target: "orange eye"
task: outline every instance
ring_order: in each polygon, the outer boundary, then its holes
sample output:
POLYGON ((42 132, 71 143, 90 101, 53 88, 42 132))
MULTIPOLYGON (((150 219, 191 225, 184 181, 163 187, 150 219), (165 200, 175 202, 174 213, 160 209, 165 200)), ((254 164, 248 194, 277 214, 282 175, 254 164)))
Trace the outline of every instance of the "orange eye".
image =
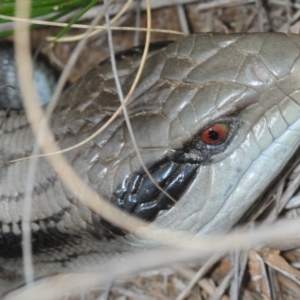
POLYGON ((211 126, 202 131, 200 135, 201 135, 201 140, 205 143, 211 145, 217 144, 217 143, 226 138, 227 134, 229 133, 230 127, 226 124, 222 123, 218 123, 211 126))

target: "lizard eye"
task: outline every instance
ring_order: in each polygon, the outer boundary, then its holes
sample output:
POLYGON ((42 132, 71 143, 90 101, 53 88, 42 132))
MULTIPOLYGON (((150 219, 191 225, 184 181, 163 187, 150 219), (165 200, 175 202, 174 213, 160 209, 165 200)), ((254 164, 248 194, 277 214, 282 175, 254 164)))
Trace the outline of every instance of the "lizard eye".
POLYGON ((194 137, 187 145, 187 149, 201 156, 206 155, 212 155, 221 152, 226 148, 230 141, 235 135, 239 127, 239 120, 234 117, 224 117, 208 125, 203 129, 197 133, 194 137))
POLYGON ((210 126, 203 130, 200 134, 201 141, 206 144, 211 145, 215 145, 225 140, 228 135, 230 130, 230 126, 228 124, 224 123, 217 123, 210 126))

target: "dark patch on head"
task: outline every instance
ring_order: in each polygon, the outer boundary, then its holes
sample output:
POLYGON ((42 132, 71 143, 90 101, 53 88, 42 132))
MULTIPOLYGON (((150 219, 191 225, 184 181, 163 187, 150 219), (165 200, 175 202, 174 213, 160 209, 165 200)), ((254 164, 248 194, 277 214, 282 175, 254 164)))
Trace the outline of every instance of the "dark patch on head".
MULTIPOLYGON (((164 193, 157 188, 153 182, 143 170, 130 175, 124 181, 114 193, 110 201, 112 204, 128 213, 145 221, 153 221, 160 211, 169 209, 174 206, 195 176, 201 160, 194 156, 190 156, 186 153, 181 151, 172 151, 169 156, 162 160, 153 164, 149 167, 149 171, 155 181, 167 194, 164 193)), ((115 235, 124 235, 127 233, 102 219, 98 219, 99 225, 94 225, 100 228, 105 228, 105 236, 109 239, 114 238, 115 235)), ((104 229, 100 229, 102 235, 104 229)))

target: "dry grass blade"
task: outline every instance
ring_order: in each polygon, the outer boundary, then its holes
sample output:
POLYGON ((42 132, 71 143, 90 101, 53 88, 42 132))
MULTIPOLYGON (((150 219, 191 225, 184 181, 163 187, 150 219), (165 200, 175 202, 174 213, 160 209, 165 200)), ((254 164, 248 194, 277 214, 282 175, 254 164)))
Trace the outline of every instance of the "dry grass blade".
POLYGON ((229 286, 234 274, 234 272, 232 268, 223 279, 221 283, 217 288, 211 297, 211 300, 216 300, 220 299, 222 300, 226 300, 229 298, 225 295, 225 292, 229 286))
MULTIPOLYGON (((30 224, 31 216, 32 202, 31 204, 32 185, 34 178, 35 169, 37 165, 37 161, 33 160, 28 172, 27 183, 24 202, 22 220, 22 228, 23 250, 24 271, 24 275, 27 286, 33 282, 34 277, 32 256, 31 237, 31 228, 30 224)), ((18 30, 18 24, 17 22, 15 32, 15 39, 16 45, 15 52, 17 64, 22 64, 22 58, 21 45, 25 45, 24 55, 30 57, 29 44, 29 38, 28 33, 21 34, 22 29, 18 30), (18 48, 18 44, 20 45, 18 48)), ((29 58, 29 63, 24 64, 24 69, 20 68, 18 70, 18 74, 19 78, 22 78, 28 76, 30 79, 28 83, 32 88, 32 89, 28 91, 28 97, 32 97, 33 101, 35 100, 38 104, 36 92, 33 86, 31 78, 33 78, 33 73, 31 64, 31 60, 29 58), (29 68, 27 73, 25 68, 29 68)), ((16 15, 19 15, 25 18, 29 16, 30 1, 18 1, 16 4, 16 15)), ((26 89, 26 82, 20 82, 21 91, 26 89)), ((38 148, 33 150, 37 152, 38 148)))
POLYGON ((269 298, 271 297, 271 292, 267 274, 265 266, 263 261, 259 255, 254 251, 250 251, 249 254, 249 262, 248 260, 250 275, 251 273, 251 279, 253 283, 254 287, 257 292, 266 296, 269 298))
MULTIPOLYGON (((156 187, 159 190, 175 203, 176 203, 176 200, 160 187, 158 183, 154 179, 150 172, 143 161, 142 157, 139 150, 131 124, 129 116, 127 112, 126 105, 128 103, 141 75, 148 53, 150 40, 150 31, 147 32, 146 40, 143 55, 141 62, 140 67, 136 76, 136 80, 133 82, 132 86, 125 100, 124 98, 120 82, 117 71, 113 48, 112 33, 111 35, 109 16, 110 15, 106 14, 106 23, 108 35, 109 45, 111 52, 111 56, 110 54, 112 68, 119 97, 120 103, 121 101, 121 106, 126 123, 131 140, 136 153, 142 167, 145 172, 156 187)), ((148 28, 151 28, 151 15, 149 15, 147 19, 148 21, 148 28)), ((150 9, 150 3, 148 0, 148 6, 150 9)), ((149 14, 151 11, 149 8, 148 10, 149 14)))
MULTIPOLYGON (((64 27, 68 25, 68 23, 57 22, 43 21, 34 19, 30 19, 18 17, 12 17, 4 15, 0 15, 0 19, 5 19, 9 20, 26 24, 34 24, 47 26, 56 27, 64 27)), ((111 29, 117 31, 132 31, 147 32, 148 29, 146 28, 126 27, 124 26, 120 27, 117 27, 111 26, 111 29)), ((179 31, 173 30, 155 29, 151 28, 150 31, 153 32, 178 35, 184 36, 185 34, 179 31)), ((74 24, 70 27, 75 28, 82 29, 86 29, 90 28, 90 25, 80 24, 74 24)), ((106 26, 104 26, 98 25, 94 27, 95 29, 104 30, 106 29, 106 26)), ((61 40, 61 39, 57 41, 58 44, 61 40)), ((52 37, 51 40, 52 42, 52 37)))
MULTIPOLYGON (((198 259, 205 259, 213 253, 228 252, 234 249, 243 250, 253 248, 258 244, 274 242, 279 240, 284 241, 290 237, 299 234, 300 220, 286 220, 267 228, 266 226, 251 230, 225 234, 218 236, 212 236, 200 237, 188 243, 182 243, 183 237, 181 237, 181 244, 173 240, 174 247, 171 247, 140 252, 137 251, 127 255, 116 264, 113 259, 107 262, 104 269, 94 261, 94 265, 87 269, 78 270, 77 274, 59 275, 50 280, 43 280, 37 283, 31 288, 18 291, 5 299, 40 299, 40 294, 43 290, 44 299, 56 299, 61 295, 69 291, 77 291, 89 289, 101 284, 109 284, 114 278, 118 278, 152 268, 157 268, 165 266, 175 262, 186 261, 192 261, 198 259), (53 283, 55 283, 55 289, 53 289, 53 283)), ((233 275, 231 270, 226 278, 213 293, 216 295, 222 294, 226 286, 228 286, 233 275)))
POLYGON ((275 249, 265 249, 267 250, 258 251, 258 254, 261 256, 265 263, 289 278, 294 281, 298 284, 300 285, 300 271, 294 268, 280 255, 280 251, 279 251, 275 249))
POLYGON ((214 264, 220 259, 221 255, 214 255, 216 256, 212 256, 198 271, 193 277, 190 281, 185 290, 183 290, 181 294, 175 299, 178 300, 182 300, 186 298, 194 286, 200 279, 200 278, 204 276, 206 272, 210 269, 213 264, 214 264))

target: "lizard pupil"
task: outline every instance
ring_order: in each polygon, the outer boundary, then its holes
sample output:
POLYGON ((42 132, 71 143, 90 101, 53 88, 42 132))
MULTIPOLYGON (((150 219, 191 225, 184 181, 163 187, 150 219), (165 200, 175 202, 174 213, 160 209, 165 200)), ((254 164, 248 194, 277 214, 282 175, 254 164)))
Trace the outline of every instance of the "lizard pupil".
POLYGON ((209 131, 208 134, 208 138, 214 141, 218 140, 219 136, 219 133, 215 131, 209 131))

